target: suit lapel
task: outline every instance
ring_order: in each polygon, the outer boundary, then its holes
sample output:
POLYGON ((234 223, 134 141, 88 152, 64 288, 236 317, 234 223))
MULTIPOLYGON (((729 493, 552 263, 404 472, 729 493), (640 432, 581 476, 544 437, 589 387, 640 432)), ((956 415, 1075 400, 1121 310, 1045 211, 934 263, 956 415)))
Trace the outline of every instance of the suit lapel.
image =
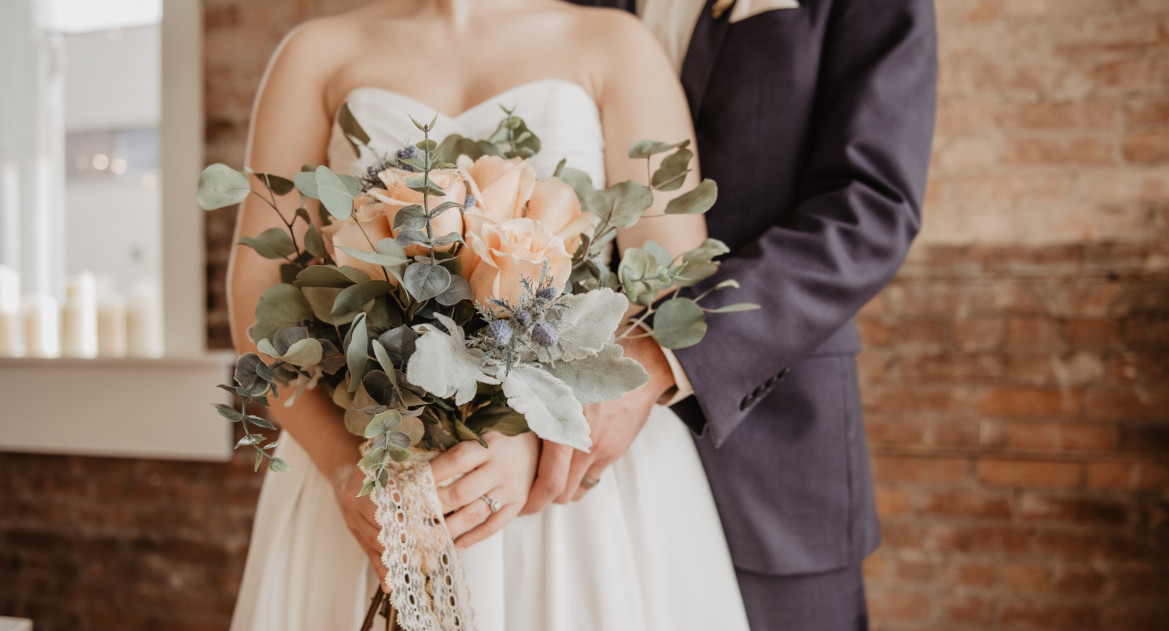
POLYGON ((696 25, 682 66, 681 79, 693 117, 697 117, 711 77, 717 57, 729 27, 729 11, 724 12, 718 20, 713 19, 711 12, 716 0, 708 0, 696 25))

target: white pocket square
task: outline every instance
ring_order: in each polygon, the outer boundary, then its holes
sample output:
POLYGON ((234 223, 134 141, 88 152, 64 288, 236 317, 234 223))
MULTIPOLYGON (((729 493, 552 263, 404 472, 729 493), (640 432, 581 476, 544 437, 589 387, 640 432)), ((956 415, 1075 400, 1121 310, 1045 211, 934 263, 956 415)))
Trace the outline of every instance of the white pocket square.
POLYGON ((792 9, 799 8, 799 3, 795 0, 737 0, 731 9, 728 21, 732 24, 771 10, 784 9, 792 9))

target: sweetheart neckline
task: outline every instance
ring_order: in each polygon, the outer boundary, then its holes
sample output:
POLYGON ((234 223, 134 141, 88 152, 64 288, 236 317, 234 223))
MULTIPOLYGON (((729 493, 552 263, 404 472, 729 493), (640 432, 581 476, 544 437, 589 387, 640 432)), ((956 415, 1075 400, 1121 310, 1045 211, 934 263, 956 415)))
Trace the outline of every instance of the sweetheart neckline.
POLYGON ((440 111, 432 105, 416 98, 390 89, 376 86, 358 86, 349 90, 342 103, 347 102, 358 92, 375 92, 393 96, 424 107, 434 112, 440 118, 456 121, 479 109, 492 104, 502 98, 522 90, 545 84, 557 84, 574 89, 583 95, 593 107, 599 111, 599 107, 591 95, 584 86, 577 82, 571 80, 559 78, 543 78, 524 82, 508 88, 464 109, 460 112, 453 115, 440 111))

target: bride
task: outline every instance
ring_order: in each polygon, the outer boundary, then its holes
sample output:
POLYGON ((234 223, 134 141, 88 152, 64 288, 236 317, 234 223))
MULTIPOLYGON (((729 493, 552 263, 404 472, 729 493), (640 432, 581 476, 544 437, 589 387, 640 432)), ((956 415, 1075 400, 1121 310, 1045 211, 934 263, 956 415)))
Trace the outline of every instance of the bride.
MULTIPOLYGON (((261 86, 252 119, 247 165, 259 172, 293 174, 304 164, 327 164, 338 172, 363 173, 375 156, 355 156, 336 122, 336 112, 346 102, 379 153, 390 154, 421 139, 410 119, 436 120, 435 138, 456 133, 487 138, 502 117, 500 106, 514 108, 543 143, 532 163, 541 178, 549 176, 560 159, 590 175, 596 185, 630 179, 645 181, 645 165, 624 154, 633 141, 649 138, 671 141, 694 137, 682 90, 657 43, 635 18, 617 11, 581 8, 555 0, 379 0, 347 14, 310 21, 289 35, 276 53, 261 86)), ((466 441, 432 462, 449 531, 460 550, 480 631, 745 630, 747 625, 727 547, 703 470, 687 429, 667 408, 657 406, 631 447, 578 502, 553 504, 534 514, 521 516, 536 474, 541 445, 532 433, 511 437, 487 433, 488 450, 466 441)), ((359 439, 345 430, 340 411, 321 391, 311 391, 289 408, 274 404, 271 410, 284 430, 278 453, 293 470, 266 476, 257 511, 250 551, 231 629, 235 630, 342 631, 359 628, 370 595, 385 575, 371 500, 356 497, 364 478, 357 466, 359 439)), ((246 248, 235 248, 229 275, 230 312, 237 350, 255 350, 246 334, 260 293, 278 280, 278 267, 246 248)), ((654 218, 618 235, 618 248, 637 246, 652 238, 675 254, 693 248, 707 236, 701 215, 654 218)), ((271 214, 249 200, 241 208, 236 235, 253 235, 273 226, 271 214)), ((657 398, 669 384, 650 383, 629 396, 657 398)), ((683 191, 699 181, 693 172, 683 191)))

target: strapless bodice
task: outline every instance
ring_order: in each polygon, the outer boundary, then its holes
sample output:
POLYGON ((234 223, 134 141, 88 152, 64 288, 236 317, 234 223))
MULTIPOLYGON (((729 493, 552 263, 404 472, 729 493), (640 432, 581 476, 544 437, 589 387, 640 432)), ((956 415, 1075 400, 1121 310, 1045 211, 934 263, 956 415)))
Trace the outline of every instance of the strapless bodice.
MULTIPOLYGON (((549 177, 562 158, 567 164, 588 174, 597 187, 605 184, 604 142, 598 106, 582 86, 570 81, 558 79, 545 79, 525 83, 504 91, 454 116, 438 113, 431 137, 438 141, 454 132, 473 139, 485 139, 493 133, 504 116, 500 106, 511 108, 541 140, 541 151, 530 161, 540 178, 549 177)), ((351 91, 346 98, 351 112, 370 137, 372 152, 362 147, 360 156, 356 155, 335 119, 328 147, 328 165, 335 171, 359 176, 380 157, 422 140, 422 134, 410 120, 428 121, 435 116, 435 108, 410 97, 382 88, 360 87, 351 91)))

